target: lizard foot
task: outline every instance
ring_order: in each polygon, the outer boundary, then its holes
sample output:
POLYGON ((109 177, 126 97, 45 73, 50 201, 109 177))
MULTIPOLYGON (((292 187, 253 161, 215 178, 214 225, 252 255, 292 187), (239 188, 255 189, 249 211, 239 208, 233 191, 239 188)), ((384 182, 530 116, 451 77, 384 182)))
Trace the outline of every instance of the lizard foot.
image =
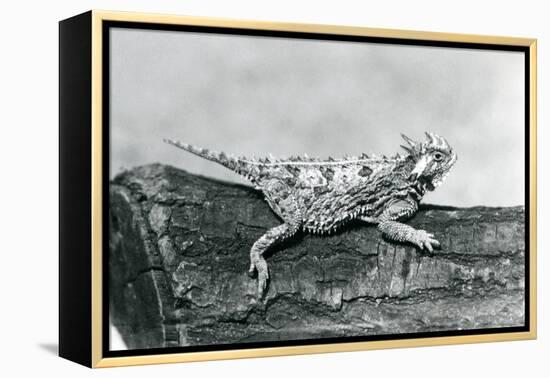
POLYGON ((249 275, 253 275, 255 271, 257 273, 258 287, 257 291, 258 295, 258 298, 262 298, 266 289, 269 278, 269 273, 267 263, 263 257, 259 256, 259 258, 254 261, 251 265, 249 271, 249 275))
POLYGON ((416 245, 423 251, 425 247, 429 252, 433 252, 433 248, 439 248, 441 243, 435 239, 433 234, 429 233, 424 230, 418 230, 412 242, 416 245))

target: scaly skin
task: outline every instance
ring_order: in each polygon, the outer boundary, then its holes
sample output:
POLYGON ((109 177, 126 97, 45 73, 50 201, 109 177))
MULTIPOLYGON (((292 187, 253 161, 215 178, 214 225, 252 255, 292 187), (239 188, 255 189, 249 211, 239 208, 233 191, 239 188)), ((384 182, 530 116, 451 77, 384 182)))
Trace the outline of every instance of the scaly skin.
POLYGON ((269 277, 268 265, 263 255, 268 249, 291 237, 300 230, 318 235, 331 234, 356 218, 376 225, 382 234, 393 241, 411 243, 430 252, 440 245, 433 235, 399 222, 413 216, 418 211, 418 205, 427 190, 433 190, 441 184, 456 161, 456 154, 444 139, 432 133, 426 133, 428 140, 422 143, 415 142, 403 135, 409 146, 402 146, 408 153, 404 156, 397 155, 391 158, 364 155, 351 158, 322 160, 305 157, 294 157, 287 159, 248 159, 207 150, 173 140, 167 142, 194 154, 218 163, 244 176, 254 184, 255 188, 262 191, 270 207, 283 220, 283 224, 269 230, 253 244, 250 253, 250 274, 258 273, 258 294, 260 298, 264 295, 269 277))

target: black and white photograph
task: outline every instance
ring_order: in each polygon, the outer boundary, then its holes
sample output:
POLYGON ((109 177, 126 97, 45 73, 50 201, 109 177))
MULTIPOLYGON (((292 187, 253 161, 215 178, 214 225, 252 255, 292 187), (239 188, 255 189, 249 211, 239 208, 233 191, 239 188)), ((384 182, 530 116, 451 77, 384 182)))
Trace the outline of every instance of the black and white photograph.
POLYGON ((398 0, 391 1, 211 0, 119 0, 47 2, 23 0, 4 4, 2 74, 2 258, 1 377, 99 377, 302 378, 402 377, 411 378, 544 378, 550 352, 550 329, 545 312, 550 285, 550 237, 549 163, 550 35, 545 2, 398 0))
POLYGON ((112 24, 106 33, 108 85, 104 99, 108 136, 108 249, 104 251, 108 347, 109 352, 201 351, 516 332, 529 330, 529 223, 529 189, 528 60, 524 48, 462 43, 436 43, 350 36, 211 28, 170 28, 112 24))

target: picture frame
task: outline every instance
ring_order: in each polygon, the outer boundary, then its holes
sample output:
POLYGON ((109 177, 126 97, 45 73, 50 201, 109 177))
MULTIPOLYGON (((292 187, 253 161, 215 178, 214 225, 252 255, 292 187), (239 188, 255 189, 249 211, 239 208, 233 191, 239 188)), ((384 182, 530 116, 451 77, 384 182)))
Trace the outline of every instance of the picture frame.
MULTIPOLYGON (((105 367, 471 343, 536 339, 536 208, 536 39, 383 29, 361 27, 238 20, 93 10, 59 22, 59 85, 60 212, 59 257, 59 356, 89 367, 105 367), (277 139, 297 134, 294 154, 318 130, 323 130, 322 106, 305 113, 290 105, 282 109, 254 103, 254 96, 288 97, 292 102, 306 94, 320 97, 299 103, 335 104, 336 122, 359 122, 341 115, 351 97, 367 90, 354 82, 359 72, 369 72, 356 49, 366 46, 394 48, 381 54, 395 64, 392 73, 397 75, 408 64, 431 62, 437 54, 451 51, 476 55, 469 63, 461 54, 443 61, 459 70, 466 67, 481 80, 497 63, 494 55, 482 59, 488 71, 479 71, 477 55, 492 52, 518 63, 519 72, 505 62, 499 72, 522 89, 504 89, 482 93, 492 99, 504 92, 510 107, 521 111, 498 131, 511 129, 523 138, 473 164, 462 170, 492 169, 494 160, 518 150, 523 161, 500 172, 510 180, 522 176, 513 189, 522 201, 518 207, 490 206, 486 208, 427 206, 409 223, 416 227, 432 226, 439 241, 402 246, 383 232, 378 243, 376 227, 353 226, 331 236, 341 244, 326 244, 325 231, 302 226, 305 236, 283 245, 289 260, 278 252, 266 256, 270 273, 256 293, 262 270, 258 264, 255 278, 248 278, 248 251, 256 240, 283 218, 259 193, 242 186, 205 178, 197 159, 171 168, 157 165, 114 167, 114 158, 124 162, 166 163, 177 151, 161 139, 197 138, 199 127, 206 143, 224 127, 215 122, 249 122, 254 130, 265 130, 262 142, 229 126, 216 140, 229 153, 241 153, 235 149, 258 144, 260 154, 277 139), (125 122, 139 122, 140 116, 162 125, 128 152, 118 152, 140 129, 126 129, 125 122), (178 132, 179 106, 198 113, 182 119, 205 121, 191 133, 160 135, 164 131, 178 132), (243 76, 232 90, 249 103, 228 101, 223 78, 243 76), (167 83, 188 80, 186 106, 167 83), (422 284, 411 282, 422 261, 431 265, 422 284), (133 349, 112 349, 116 329, 133 349), (345 83, 335 87, 331 69, 344 62, 350 62, 337 78, 345 83), (193 193, 203 195, 194 210, 183 210, 193 193), (132 94, 143 91, 154 104, 146 106, 132 94), (174 60, 174 50, 182 57, 194 57, 185 66, 174 60), (299 120, 310 120, 314 127, 301 132, 299 120), (180 64, 177 76, 169 76, 165 68, 180 64), (149 81, 138 80, 137 71, 155 76, 149 81), (265 87, 267 73, 282 75, 265 87), (195 229, 193 218, 204 216, 207 220, 195 229), (400 279, 394 275, 396 262, 402 266, 400 279), (147 118, 156 106, 162 116, 147 118), (238 226, 243 228, 228 236, 223 233, 238 226), (154 57, 142 65, 136 57, 154 57), (212 269, 200 254, 212 257, 212 269), (309 55, 313 43, 320 55, 309 55), (214 101, 224 101, 226 107, 216 108, 214 101), (474 308, 472 312, 456 318, 466 308, 474 308), (465 232, 473 235, 466 241, 460 241, 465 232), (342 243, 348 246, 331 257, 342 243), (290 81, 288 88, 277 85, 282 81, 290 81), (462 244, 449 245, 455 236, 462 244), (231 105, 231 116, 221 113, 231 105), (226 202, 216 206, 214 197, 226 202), (289 284, 289 272, 296 272, 289 284), (441 252, 431 250, 441 244, 441 252), (210 110, 216 115, 204 118, 210 110)), ((370 125, 358 134, 379 144, 389 137, 382 126, 370 125)), ((410 89, 391 75, 376 83, 395 83, 397 90, 383 94, 391 104, 406 97, 387 97, 410 89)), ((480 134, 483 125, 452 132, 456 139, 467 140, 480 134)), ((476 188, 489 184, 481 173, 461 185, 476 188)), ((375 109, 383 126, 397 107, 375 109)), ((209 151, 171 142, 215 162, 209 151)), ((447 140, 428 132, 428 142, 447 147, 447 140)), ((431 76, 410 71, 418 84, 431 82, 431 76)), ((406 137, 408 151, 427 146, 406 137)), ((414 89, 410 98, 420 98, 431 88, 414 89)), ((324 137, 316 138, 307 148, 322 146, 324 137)), ((346 149, 337 135, 346 134, 336 130, 329 135, 346 149)), ((500 115, 503 108, 478 111, 500 115)), ((408 107, 399 116, 414 118, 408 107)), ((457 125, 450 122, 441 130, 452 130, 457 125)), ((451 110, 454 96, 442 108, 451 110)), ((499 143, 500 132, 488 133, 499 143)), ((387 146, 403 143, 392 138, 387 146)), ((292 161, 315 162, 308 157, 292 161)))

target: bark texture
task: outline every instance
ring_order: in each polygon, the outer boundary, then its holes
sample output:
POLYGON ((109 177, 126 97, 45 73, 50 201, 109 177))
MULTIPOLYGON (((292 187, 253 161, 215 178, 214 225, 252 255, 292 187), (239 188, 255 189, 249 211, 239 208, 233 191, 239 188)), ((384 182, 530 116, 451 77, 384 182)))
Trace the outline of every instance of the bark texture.
POLYGON ((518 326, 524 325, 524 281, 525 277, 524 208, 456 208, 425 206, 408 224, 433 232, 443 247, 431 255, 408 245, 396 244, 383 240, 375 227, 357 223, 332 236, 300 235, 267 255, 271 279, 265 299, 259 302, 256 297, 256 280, 247 276, 250 246, 268 229, 281 223, 258 192, 245 186, 230 184, 190 174, 172 167, 155 164, 137 168, 117 176, 110 184, 110 201, 109 284, 111 320, 130 349, 141 348, 220 344, 349 336, 359 336, 518 326))

